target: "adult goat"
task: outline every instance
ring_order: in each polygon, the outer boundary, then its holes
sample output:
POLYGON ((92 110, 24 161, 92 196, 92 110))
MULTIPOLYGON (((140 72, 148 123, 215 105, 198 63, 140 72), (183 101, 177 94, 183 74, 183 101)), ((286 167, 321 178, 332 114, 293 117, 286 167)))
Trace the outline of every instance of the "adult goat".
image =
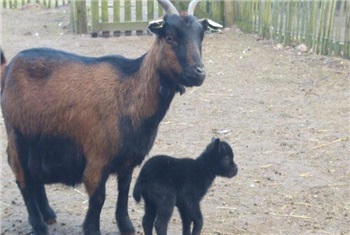
POLYGON ((205 30, 208 26, 216 28, 220 26, 209 20, 198 20, 192 15, 199 0, 190 3, 187 15, 180 15, 169 0, 158 0, 167 13, 162 20, 153 21, 149 25, 149 30, 157 36, 155 42, 146 54, 136 59, 129 59, 119 56, 106 56, 97 58, 87 57, 47 48, 30 49, 21 52, 7 65, 1 81, 1 105, 8 137, 7 151, 9 164, 13 172, 27 208, 29 220, 35 234, 48 234, 47 224, 56 223, 56 214, 49 205, 44 186, 45 184, 62 183, 72 186, 83 182, 89 197, 89 206, 83 226, 84 234, 100 234, 100 214, 105 198, 105 184, 110 174, 118 174, 118 196, 115 216, 120 230, 122 234, 134 234, 135 231, 128 214, 128 195, 133 169, 142 162, 154 143, 159 123, 163 118, 176 92, 184 92, 185 87, 200 86, 205 79, 205 71, 201 59, 201 45, 205 30))

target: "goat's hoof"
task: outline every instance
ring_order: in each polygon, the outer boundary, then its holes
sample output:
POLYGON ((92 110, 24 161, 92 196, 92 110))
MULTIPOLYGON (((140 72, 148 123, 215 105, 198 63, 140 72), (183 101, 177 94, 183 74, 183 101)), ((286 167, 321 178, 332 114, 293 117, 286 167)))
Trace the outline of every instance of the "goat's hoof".
POLYGON ((45 223, 48 225, 51 225, 56 223, 57 222, 55 218, 48 218, 50 219, 45 219, 45 223))
POLYGON ((101 233, 98 229, 98 231, 94 230, 96 231, 90 230, 86 231, 84 231, 84 235, 101 235, 101 233))
POLYGON ((129 217, 128 216, 120 217, 117 216, 117 222, 119 230, 121 235, 135 235, 135 230, 133 225, 129 217))
POLYGON ((43 215, 44 220, 46 224, 51 225, 56 223, 56 215, 54 211, 50 208, 48 208, 50 209, 42 213, 43 215))
POLYGON ((129 233, 125 233, 121 232, 121 235, 136 235, 136 233, 134 232, 129 233))
POLYGON ((87 226, 85 227, 84 225, 84 235, 101 235, 101 233, 98 227, 97 228, 94 226, 87 226))
POLYGON ((136 235, 134 227, 131 225, 131 227, 128 227, 126 230, 125 227, 123 231, 121 230, 120 229, 120 234, 123 235, 136 235))
POLYGON ((49 233, 48 234, 48 229, 46 225, 44 224, 42 225, 37 225, 33 226, 33 232, 31 232, 35 235, 48 235, 49 233))

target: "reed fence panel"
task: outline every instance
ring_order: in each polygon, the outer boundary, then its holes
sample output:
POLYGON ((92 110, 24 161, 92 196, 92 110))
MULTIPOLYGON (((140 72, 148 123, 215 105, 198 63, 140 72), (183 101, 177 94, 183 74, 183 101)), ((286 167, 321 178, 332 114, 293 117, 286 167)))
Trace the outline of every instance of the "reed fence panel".
POLYGON ((306 45, 309 51, 324 55, 330 55, 350 57, 350 0, 250 0, 236 0, 234 3, 234 18, 236 23, 244 32, 251 33, 257 33, 267 39, 271 38, 287 45, 295 45, 302 44, 306 45))

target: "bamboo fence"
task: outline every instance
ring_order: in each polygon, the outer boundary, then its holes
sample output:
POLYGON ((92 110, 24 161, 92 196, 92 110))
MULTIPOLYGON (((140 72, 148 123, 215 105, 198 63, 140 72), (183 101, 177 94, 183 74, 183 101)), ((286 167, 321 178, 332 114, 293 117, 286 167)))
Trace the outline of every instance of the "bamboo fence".
POLYGON ((286 45, 294 45, 305 44, 308 50, 319 54, 326 55, 343 56, 349 59, 350 55, 350 0, 254 0, 236 0, 234 6, 234 18, 236 23, 244 32, 251 33, 257 33, 267 39, 274 39, 286 45))
MULTIPOLYGON (((295 45, 304 44, 308 50, 319 54, 326 55, 343 56, 350 59, 350 0, 203 0, 196 12, 198 18, 208 17, 221 23, 229 22, 231 25, 233 21, 245 32, 250 33, 256 33, 267 39, 274 39, 286 45, 297 46, 295 45)), ((91 15, 91 21, 93 34, 99 32, 110 31, 120 34, 120 31, 125 31, 128 35, 132 29, 139 33, 145 29, 148 21, 163 14, 163 10, 158 5, 155 0, 91 0, 85 2, 90 3, 91 15)), ((1 4, 4 8, 18 8, 30 3, 38 3, 46 7, 57 7, 72 2, 79 2, 79 0, 0 0, 1 4)), ((189 0, 173 0, 173 1, 178 10, 186 10, 189 0)), ((79 25, 80 20, 75 7, 71 7, 73 13, 71 17, 74 25, 79 25)))

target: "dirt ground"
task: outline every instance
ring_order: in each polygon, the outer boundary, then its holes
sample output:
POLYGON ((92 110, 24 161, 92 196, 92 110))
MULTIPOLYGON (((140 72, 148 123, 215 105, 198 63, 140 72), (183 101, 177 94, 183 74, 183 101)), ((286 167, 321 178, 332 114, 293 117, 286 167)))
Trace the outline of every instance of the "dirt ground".
MULTIPOLYGON (((350 234, 350 152, 349 146, 350 110, 350 60, 319 56, 279 45, 252 35, 243 34, 235 27, 218 34, 206 34, 203 47, 203 60, 208 74, 203 86, 189 89, 181 96, 177 95, 160 127, 154 146, 148 158, 156 154, 170 154, 179 157, 197 157, 214 135, 232 144, 239 169, 238 175, 232 179, 217 178, 201 204, 205 222, 202 235, 235 234, 350 234)), ((98 56, 110 54, 121 54, 127 57, 137 57, 146 52, 154 40, 152 36, 130 37, 92 38, 88 35, 75 35, 70 32, 68 7, 50 10, 34 6, 19 10, 2 10, 1 45, 8 61, 21 50, 34 47, 51 47, 89 56, 98 56)), ((6 137, 4 125, 1 117, 1 234, 30 234, 31 229, 27 221, 27 213, 21 196, 7 162, 5 153, 6 137)), ((82 186, 75 188, 59 185, 51 185, 46 187, 49 199, 58 216, 56 225, 50 226, 50 234, 81 234, 83 221, 88 205, 88 198, 82 186)), ((119 234, 114 217, 117 189, 114 176, 109 178, 107 186, 107 197, 101 216, 101 230, 103 234, 119 234)), ((130 197, 130 214, 138 234, 142 234, 141 219, 143 215, 143 203, 138 204, 130 197)), ((181 234, 181 221, 176 211, 171 221, 169 234, 181 234)), ((139 171, 138 167, 134 173, 134 180, 139 171)))

